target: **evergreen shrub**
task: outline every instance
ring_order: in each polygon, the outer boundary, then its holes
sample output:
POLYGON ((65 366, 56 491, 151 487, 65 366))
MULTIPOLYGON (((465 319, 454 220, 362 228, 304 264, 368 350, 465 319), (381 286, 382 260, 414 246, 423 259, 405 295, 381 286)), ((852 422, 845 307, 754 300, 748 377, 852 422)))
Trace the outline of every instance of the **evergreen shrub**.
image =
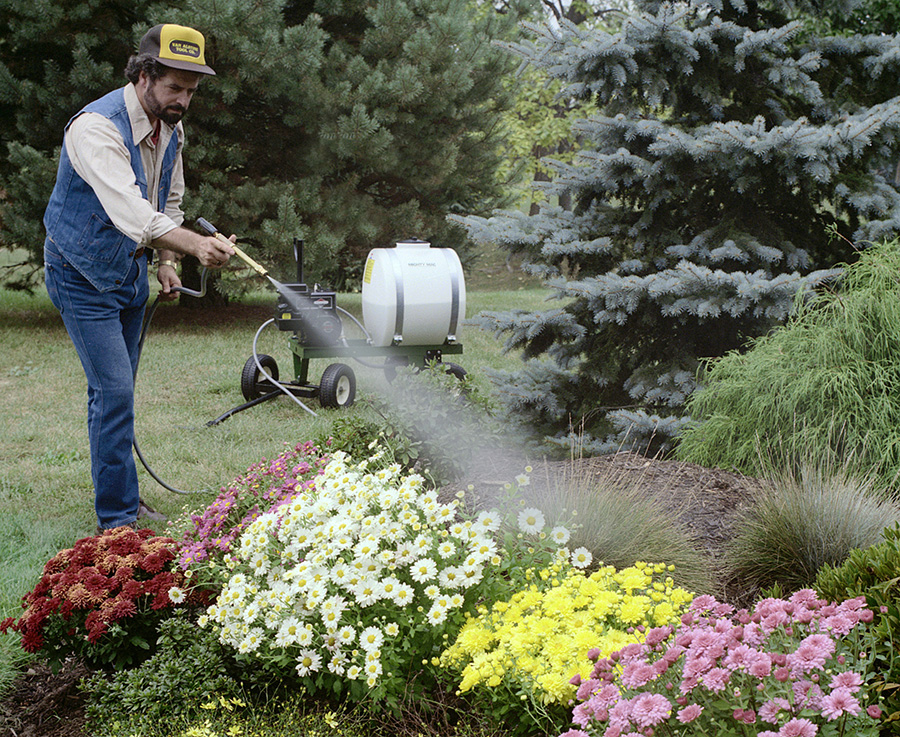
POLYGON ((900 473, 900 326, 900 242, 895 240, 870 246, 845 271, 833 288, 823 289, 798 301, 795 314, 786 325, 711 363, 700 380, 703 388, 691 396, 687 406, 693 423, 681 432, 677 453, 681 459, 706 466, 734 469, 752 475, 764 475, 767 467, 794 469, 811 457, 831 463, 840 458, 850 472, 877 473, 877 485, 889 488, 900 473))
POLYGON ((900 525, 895 524, 883 531, 884 540, 867 548, 854 549, 841 565, 824 565, 816 577, 814 587, 823 598, 836 601, 865 595, 868 608, 874 612, 874 619, 867 632, 869 646, 874 652, 876 676, 873 686, 880 695, 886 711, 882 725, 882 734, 900 734, 900 658, 896 651, 900 641, 900 525))
POLYGON ((541 310, 514 310, 483 315, 482 325, 506 336, 506 347, 522 352, 527 361, 522 370, 497 375, 499 390, 514 417, 522 418, 538 434, 567 449, 580 433, 586 453, 609 453, 623 446, 652 454, 669 448, 685 417, 685 402, 696 389, 699 363, 736 349, 788 318, 796 294, 823 283, 836 264, 856 257, 850 243, 894 238, 900 231, 900 194, 883 172, 896 167, 900 110, 895 81, 900 70, 900 36, 891 34, 847 35, 842 30, 855 0, 689 0, 685 2, 637 0, 617 30, 579 27, 564 21, 549 27, 529 27, 530 36, 509 48, 562 86, 561 96, 593 110, 572 128, 581 148, 572 163, 549 161, 554 181, 542 184, 549 203, 531 214, 510 210, 458 219, 477 243, 504 247, 553 290, 556 302, 541 310), (829 229, 836 228, 843 239, 828 239, 829 229))

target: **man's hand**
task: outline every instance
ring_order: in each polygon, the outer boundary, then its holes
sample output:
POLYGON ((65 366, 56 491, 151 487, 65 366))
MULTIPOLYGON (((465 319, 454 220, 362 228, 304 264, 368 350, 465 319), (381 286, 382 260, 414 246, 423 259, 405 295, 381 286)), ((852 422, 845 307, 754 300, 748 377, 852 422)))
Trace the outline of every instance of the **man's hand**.
MULTIPOLYGON (((226 264, 235 251, 220 239, 214 237, 198 235, 201 240, 197 245, 197 250, 192 254, 200 261, 201 265, 210 268, 220 268, 226 264)), ((236 235, 232 234, 229 239, 232 243, 236 242, 236 235)))
POLYGON ((173 301, 177 299, 180 293, 172 290, 183 285, 177 273, 175 267, 169 264, 161 264, 157 270, 157 278, 162 288, 161 292, 158 296, 161 301, 173 301))
MULTIPOLYGON (((158 250, 168 250, 187 255, 194 255, 203 267, 210 268, 220 268, 225 265, 235 252, 227 243, 214 237, 201 235, 191 230, 181 227, 177 227, 152 242, 152 246, 158 250)), ((236 243, 236 236, 232 235, 229 240, 236 243)))

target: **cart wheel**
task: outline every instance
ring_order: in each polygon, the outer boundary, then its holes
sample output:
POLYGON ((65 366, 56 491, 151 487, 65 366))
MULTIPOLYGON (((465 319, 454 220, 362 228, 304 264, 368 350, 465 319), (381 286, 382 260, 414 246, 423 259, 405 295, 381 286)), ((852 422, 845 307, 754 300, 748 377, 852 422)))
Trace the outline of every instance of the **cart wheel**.
POLYGON ((397 370, 398 367, 409 365, 409 360, 407 356, 386 356, 384 364, 384 368, 383 368, 386 380, 390 383, 396 378, 397 370))
MULTIPOLYGON (((261 374, 253 356, 250 356, 243 368, 241 376, 241 391, 245 401, 251 401, 261 396, 274 388, 261 374)), ((258 358, 261 365, 276 381, 279 377, 277 362, 272 356, 265 354, 258 354, 258 358)))
POLYGON ((347 407, 353 404, 355 399, 356 383, 355 375, 352 369, 344 364, 337 363, 327 366, 322 375, 319 387, 319 401, 322 407, 339 408, 347 407))

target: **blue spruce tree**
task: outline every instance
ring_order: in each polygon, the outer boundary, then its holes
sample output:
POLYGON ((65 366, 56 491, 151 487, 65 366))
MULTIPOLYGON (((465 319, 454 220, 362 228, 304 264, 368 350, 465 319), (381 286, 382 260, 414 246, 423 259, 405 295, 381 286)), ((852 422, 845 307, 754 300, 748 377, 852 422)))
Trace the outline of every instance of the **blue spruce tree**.
POLYGON ((475 241, 499 243, 522 258, 528 270, 545 278, 559 304, 541 312, 514 311, 484 315, 483 325, 506 335, 506 347, 524 351, 524 369, 495 377, 509 406, 542 434, 565 446, 577 437, 586 453, 609 452, 624 446, 651 453, 666 449, 684 422, 684 401, 695 390, 699 362, 734 349, 785 319, 798 292, 827 280, 836 264, 853 258, 851 243, 883 239, 900 231, 900 196, 885 176, 896 165, 900 119, 900 36, 823 33, 850 16, 853 0, 691 0, 687 2, 635 1, 636 10, 615 34, 562 22, 559 27, 532 27, 528 41, 509 46, 524 60, 566 83, 564 94, 593 103, 597 113, 575 125, 585 149, 573 164, 555 163, 554 181, 546 185, 551 201, 574 202, 572 208, 546 207, 535 216, 513 211, 458 219, 475 241))

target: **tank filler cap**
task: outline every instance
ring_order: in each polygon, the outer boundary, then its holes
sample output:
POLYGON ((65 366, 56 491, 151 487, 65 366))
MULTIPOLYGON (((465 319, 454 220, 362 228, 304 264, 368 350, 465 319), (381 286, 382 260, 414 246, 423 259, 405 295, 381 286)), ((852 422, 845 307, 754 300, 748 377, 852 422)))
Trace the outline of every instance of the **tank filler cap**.
POLYGON ((416 238, 412 238, 396 242, 396 247, 401 248, 428 248, 432 245, 430 243, 416 238))

